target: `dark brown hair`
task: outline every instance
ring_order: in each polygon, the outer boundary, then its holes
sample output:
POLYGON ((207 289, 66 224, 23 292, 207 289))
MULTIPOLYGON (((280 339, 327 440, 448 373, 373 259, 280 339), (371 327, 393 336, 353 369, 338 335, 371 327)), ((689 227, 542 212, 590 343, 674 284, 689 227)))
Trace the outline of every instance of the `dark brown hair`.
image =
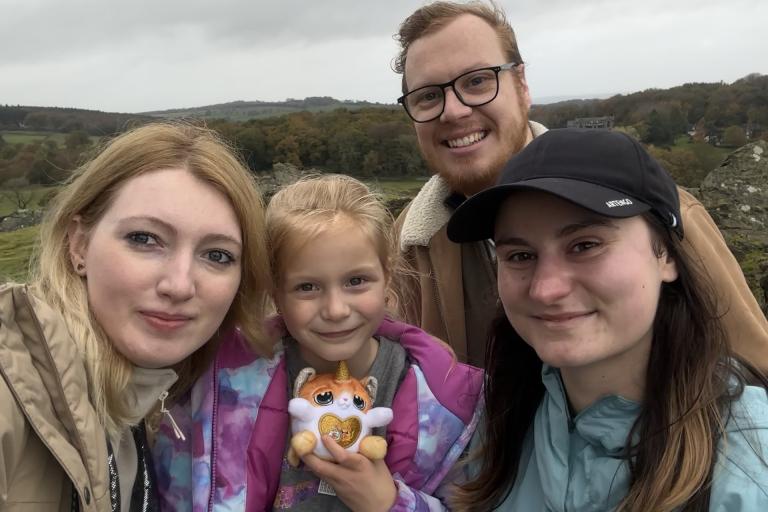
MULTIPOLYGON (((730 413, 730 404, 741 395, 746 380, 755 380, 764 386, 768 385, 764 376, 747 364, 735 358, 728 347, 711 286, 701 271, 682 250, 681 242, 664 227, 655 216, 645 214, 653 235, 653 250, 657 257, 671 257, 676 263, 678 280, 663 284, 653 327, 653 337, 646 375, 646 387, 641 412, 628 437, 624 454, 628 461, 631 478, 630 488, 617 510, 626 511, 706 511, 709 507, 709 491, 717 449, 730 413), (632 439, 640 441, 633 446, 632 439)), ((486 415, 485 442, 478 476, 458 489, 454 502, 459 510, 491 510, 504 501, 518 478, 522 447, 544 393, 541 377, 542 362, 534 351, 515 331, 503 314, 494 326, 486 354, 487 384, 485 390, 486 415)))

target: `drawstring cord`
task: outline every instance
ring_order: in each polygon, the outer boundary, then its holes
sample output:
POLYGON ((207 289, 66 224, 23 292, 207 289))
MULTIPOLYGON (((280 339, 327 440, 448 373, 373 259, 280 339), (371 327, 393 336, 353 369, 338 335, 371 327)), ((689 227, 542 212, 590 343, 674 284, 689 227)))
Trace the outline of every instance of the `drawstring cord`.
POLYGON ((160 404, 160 413, 165 414, 168 418, 171 424, 173 430, 176 437, 182 441, 187 441, 183 433, 177 424, 170 412, 165 405, 165 400, 168 396, 168 391, 164 391, 159 396, 160 404))

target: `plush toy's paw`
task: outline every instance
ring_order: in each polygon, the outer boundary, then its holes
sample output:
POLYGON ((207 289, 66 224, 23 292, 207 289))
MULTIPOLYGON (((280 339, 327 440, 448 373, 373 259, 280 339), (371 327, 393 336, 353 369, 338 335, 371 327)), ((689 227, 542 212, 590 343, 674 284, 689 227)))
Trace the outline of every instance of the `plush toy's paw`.
POLYGON ((289 447, 287 455, 287 460, 290 465, 294 467, 298 467, 299 465, 300 460, 293 447, 289 447))
POLYGON ((387 442, 382 436, 367 436, 360 442, 359 449, 359 453, 371 460, 377 460, 382 459, 386 456, 387 448, 387 442))
POLYGON ((312 452, 316 446, 317 440, 314 434, 308 430, 304 430, 295 434, 291 439, 291 446, 298 458, 312 452))

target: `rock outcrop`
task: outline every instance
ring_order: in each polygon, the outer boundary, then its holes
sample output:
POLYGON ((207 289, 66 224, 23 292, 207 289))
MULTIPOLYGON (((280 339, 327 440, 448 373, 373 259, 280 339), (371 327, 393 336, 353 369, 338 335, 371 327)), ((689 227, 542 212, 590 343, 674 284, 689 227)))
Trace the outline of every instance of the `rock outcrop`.
POLYGON ((699 191, 700 199, 720 228, 729 246, 739 262, 754 293, 764 311, 768 311, 768 141, 758 141, 746 145, 731 153, 722 165, 710 173, 701 184, 699 191))

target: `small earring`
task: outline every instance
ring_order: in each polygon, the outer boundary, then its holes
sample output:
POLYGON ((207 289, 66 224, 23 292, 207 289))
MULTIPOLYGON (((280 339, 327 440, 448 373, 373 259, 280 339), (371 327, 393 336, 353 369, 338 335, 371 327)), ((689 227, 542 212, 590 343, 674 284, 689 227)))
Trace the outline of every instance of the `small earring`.
POLYGON ((85 264, 81 263, 78 263, 76 266, 76 270, 78 273, 82 273, 85 269, 85 264))

